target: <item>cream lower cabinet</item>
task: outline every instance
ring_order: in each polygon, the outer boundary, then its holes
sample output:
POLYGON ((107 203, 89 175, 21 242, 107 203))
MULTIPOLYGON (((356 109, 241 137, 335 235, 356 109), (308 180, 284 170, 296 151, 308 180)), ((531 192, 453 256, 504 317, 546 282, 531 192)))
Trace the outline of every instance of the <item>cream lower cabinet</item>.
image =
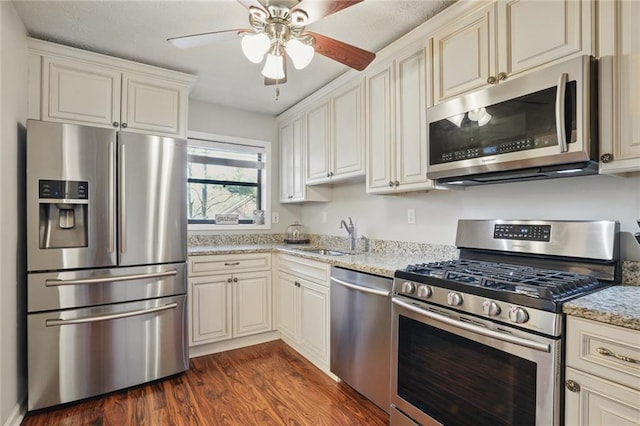
POLYGON ((569 316, 567 320, 567 338, 565 388, 565 425, 606 426, 640 425, 640 332, 624 328, 569 316))
POLYGON ((329 264, 318 262, 287 255, 279 254, 275 288, 276 310, 276 327, 282 335, 284 340, 304 356, 325 372, 329 372, 329 360, 330 342, 329 338, 330 316, 329 264))
POLYGON ((367 78, 367 154, 366 191, 370 194, 388 194, 433 189, 433 182, 426 177, 427 157, 427 126, 425 113, 430 93, 427 89, 428 85, 427 46, 418 46, 400 53, 393 61, 372 71, 367 78))
POLYGON ((564 58, 594 53, 593 7, 595 3, 590 0, 564 0, 548 1, 526 0, 498 0, 444 26, 433 35, 434 102, 438 103, 459 95, 494 84, 524 72, 564 58))
POLYGON ((185 138, 187 131, 187 113, 189 89, 195 78, 185 74, 122 60, 38 40, 29 39, 30 57, 30 118, 52 121, 111 128, 124 131, 185 138))
POLYGON ((271 254, 246 254, 248 255, 190 256, 189 261, 189 292, 188 296, 190 317, 189 337, 191 346, 214 342, 271 331, 272 327, 272 289, 271 254), (225 271, 214 275, 211 271, 225 271))

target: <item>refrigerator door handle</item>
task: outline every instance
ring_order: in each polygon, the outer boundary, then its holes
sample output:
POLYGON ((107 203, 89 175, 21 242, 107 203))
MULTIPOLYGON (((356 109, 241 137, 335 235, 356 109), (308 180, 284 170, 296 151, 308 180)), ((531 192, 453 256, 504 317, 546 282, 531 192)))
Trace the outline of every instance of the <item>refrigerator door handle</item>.
POLYGON ((126 253, 127 249, 126 233, 127 231, 126 214, 126 195, 125 191, 126 183, 126 175, 125 171, 126 165, 125 159, 126 153, 126 148, 123 143, 120 147, 120 180, 119 184, 120 196, 120 244, 120 253, 126 253))
POLYGON ((178 306, 176 302, 165 305, 152 308, 107 315, 100 315, 89 317, 66 320, 60 319, 47 319, 44 324, 49 327, 98 322, 124 318, 158 312, 170 309, 174 309, 178 306))
POLYGON ((113 217, 115 210, 115 150, 114 141, 109 141, 109 163, 108 206, 109 211, 108 216, 108 252, 112 253, 116 250, 115 245, 115 218, 113 217))
POLYGON ((176 269, 167 271, 151 273, 135 274, 129 275, 105 277, 91 278, 85 278, 69 280, 62 280, 54 279, 45 281, 45 286, 50 287, 69 285, 76 285, 89 284, 106 283, 122 281, 128 281, 141 279, 174 276, 178 273, 176 269))

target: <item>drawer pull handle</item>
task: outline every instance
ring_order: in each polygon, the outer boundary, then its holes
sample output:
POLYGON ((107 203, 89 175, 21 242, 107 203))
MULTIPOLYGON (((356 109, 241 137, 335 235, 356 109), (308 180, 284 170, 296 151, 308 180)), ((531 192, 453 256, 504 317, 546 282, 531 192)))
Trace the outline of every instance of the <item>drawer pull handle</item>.
POLYGON ((236 266, 240 265, 240 262, 225 262, 224 265, 227 266, 236 266))
POLYGON ((595 350, 600 354, 604 356, 610 356, 622 361, 636 364, 640 364, 640 361, 623 355, 617 354, 613 352, 608 349, 600 347, 595 350))

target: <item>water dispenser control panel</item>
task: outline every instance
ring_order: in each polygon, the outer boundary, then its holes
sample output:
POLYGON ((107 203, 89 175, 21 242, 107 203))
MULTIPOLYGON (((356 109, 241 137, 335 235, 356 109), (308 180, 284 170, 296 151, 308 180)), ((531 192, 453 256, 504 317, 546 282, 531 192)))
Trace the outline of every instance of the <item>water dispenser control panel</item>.
POLYGON ((73 181, 51 180, 39 180, 39 198, 41 199, 88 200, 88 182, 84 181, 73 181))

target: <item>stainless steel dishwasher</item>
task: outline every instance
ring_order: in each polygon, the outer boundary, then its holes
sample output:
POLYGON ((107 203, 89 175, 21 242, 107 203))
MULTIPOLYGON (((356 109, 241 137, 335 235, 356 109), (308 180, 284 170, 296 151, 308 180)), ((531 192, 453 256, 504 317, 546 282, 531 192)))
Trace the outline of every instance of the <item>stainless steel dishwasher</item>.
POLYGON ((331 351, 330 371, 385 411, 389 413, 390 369, 391 299, 392 279, 332 266, 331 275, 331 351))

